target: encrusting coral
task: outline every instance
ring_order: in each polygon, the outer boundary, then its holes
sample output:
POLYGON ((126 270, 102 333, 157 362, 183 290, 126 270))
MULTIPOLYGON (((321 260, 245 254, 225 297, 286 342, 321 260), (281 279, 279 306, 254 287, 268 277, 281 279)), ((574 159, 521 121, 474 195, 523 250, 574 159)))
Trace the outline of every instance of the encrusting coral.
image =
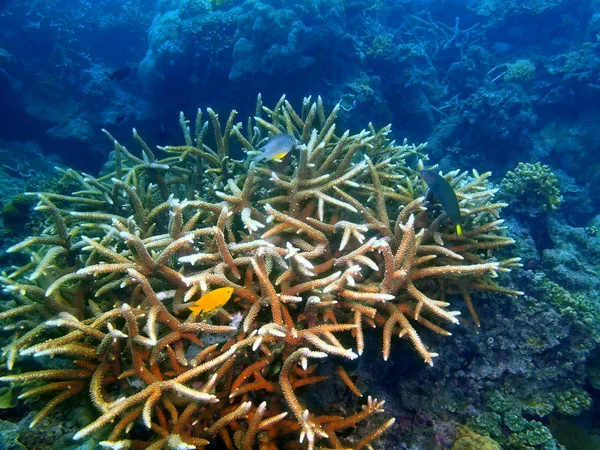
POLYGON ((362 410, 348 417, 325 415, 309 410, 300 388, 336 376, 359 396, 360 392, 341 366, 335 373, 318 374, 318 363, 325 358, 355 359, 364 352, 364 327, 383 329, 382 357, 388 359, 393 336, 407 337, 428 365, 436 355, 421 339, 422 330, 449 336, 443 325, 457 323, 459 313, 449 300, 462 297, 475 323, 479 324, 470 296, 478 290, 518 296, 517 292, 498 286, 492 278, 518 264, 518 258, 497 261, 492 252, 514 242, 504 236, 499 212, 506 204, 493 202, 487 174, 453 172, 446 175, 455 189, 463 217, 464 234, 458 238, 444 213, 425 206, 426 183, 419 177, 424 146, 399 145, 389 139, 390 127, 337 134, 335 123, 338 106, 327 116, 321 101, 306 99, 299 113, 282 97, 272 110, 263 106, 259 95, 255 118, 249 119, 245 130, 233 111, 223 127, 217 114, 208 108, 208 122, 198 110, 194 137, 183 114, 179 117, 186 145, 160 148, 162 159, 133 131, 142 153, 137 157, 105 132, 114 144, 114 170, 98 178, 68 170, 63 175, 81 187, 70 195, 39 193, 37 210, 48 215, 45 231, 9 249, 30 255, 30 263, 1 278, 4 288, 20 305, 0 314, 0 319, 37 318, 37 324, 19 333, 4 349, 6 369, 12 372, 24 357, 50 355, 71 360, 72 365, 1 376, 0 381, 24 384, 22 397, 54 395, 32 420, 34 426, 60 404, 75 396, 88 395, 98 412, 97 418, 74 435, 79 440, 104 428, 105 448, 201 448, 215 441, 227 449, 324 448, 368 448, 395 420, 371 418, 383 412, 383 402, 369 397, 362 410), (235 140, 251 153, 270 135, 284 132, 295 137, 300 144, 282 162, 254 163, 233 160, 228 153, 235 140), (222 287, 233 288, 233 298, 211 317, 193 315, 187 307, 207 292, 222 287), (145 438, 128 439, 128 432, 138 419, 149 429, 145 438), (209 127, 214 133, 214 147, 207 145, 209 127))

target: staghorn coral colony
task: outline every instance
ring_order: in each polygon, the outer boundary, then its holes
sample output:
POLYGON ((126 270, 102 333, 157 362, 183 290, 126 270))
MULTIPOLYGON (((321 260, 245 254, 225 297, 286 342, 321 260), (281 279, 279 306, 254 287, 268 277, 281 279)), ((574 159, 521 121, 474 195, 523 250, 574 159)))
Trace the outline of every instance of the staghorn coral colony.
POLYGON ((79 186, 73 194, 37 193, 38 209, 47 216, 44 230, 9 249, 29 256, 30 262, 1 277, 5 294, 12 296, 15 306, 0 314, 2 321, 29 319, 4 348, 3 381, 21 386, 21 398, 40 397, 46 401, 33 420, 32 426, 70 399, 87 397, 97 410, 94 420, 75 433, 76 440, 98 433, 105 448, 204 448, 212 443, 227 449, 326 448, 367 448, 393 424, 380 401, 370 397, 357 412, 343 416, 311 408, 302 388, 336 378, 361 395, 344 368, 344 362, 378 350, 387 360, 392 345, 411 347, 430 365, 437 354, 426 345, 427 333, 450 334, 446 326, 458 323, 459 309, 465 307, 478 325, 470 295, 480 290, 516 296, 520 293, 495 284, 496 275, 518 265, 518 258, 499 260, 493 252, 514 242, 504 235, 499 212, 507 204, 494 202, 488 174, 451 172, 447 176, 457 193, 463 216, 464 234, 459 238, 444 213, 425 203, 426 185, 417 172, 423 168, 424 146, 400 145, 389 139, 390 125, 378 131, 371 125, 360 133, 338 132, 335 123, 338 105, 327 115, 321 100, 305 99, 300 112, 282 97, 272 110, 263 106, 259 95, 255 116, 242 126, 233 110, 224 125, 210 108, 206 123, 198 110, 193 136, 184 115, 179 116, 186 145, 159 147, 157 155, 134 130, 140 153, 138 157, 105 132, 114 143, 114 162, 108 174, 97 178, 67 169, 63 177, 79 186), (270 135, 284 132, 294 136, 300 144, 281 162, 253 163, 231 159, 229 149, 240 144, 250 153, 270 135), (192 315, 189 306, 207 292, 223 287, 233 288, 233 299, 208 315, 192 315), (56 356, 44 370, 24 370, 28 357, 56 356), (380 329, 381 349, 365 348, 364 335, 380 329), (322 374, 324 358, 335 360, 337 370, 322 374), (135 422, 143 422, 145 435, 128 436, 135 422))

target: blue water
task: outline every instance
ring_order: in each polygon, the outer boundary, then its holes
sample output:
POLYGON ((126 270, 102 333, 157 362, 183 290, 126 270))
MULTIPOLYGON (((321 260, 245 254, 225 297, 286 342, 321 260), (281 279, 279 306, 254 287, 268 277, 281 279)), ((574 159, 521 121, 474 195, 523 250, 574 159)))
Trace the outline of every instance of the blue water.
MULTIPOLYGON (((193 122, 197 109, 213 108, 223 124, 232 108, 238 111, 236 122, 254 116, 257 94, 269 108, 283 96, 300 111, 304 97, 321 98, 328 112, 338 103, 342 104, 336 131, 361 131, 371 123, 378 129, 391 122, 394 140, 428 144, 429 161, 445 173, 456 169, 491 173, 500 200, 512 203, 503 213, 508 234, 517 241, 508 254, 522 257, 523 268, 513 271, 507 284, 526 295, 516 298, 482 296, 477 307, 482 325, 477 333, 467 325, 453 331, 452 339, 430 338, 429 345, 441 354, 433 368, 425 367, 417 355, 402 353, 381 366, 379 353, 367 355, 355 370, 370 382, 371 390, 388 399, 388 412, 398 420, 374 448, 446 449, 465 436, 459 429, 495 440, 503 449, 598 449, 600 368, 597 360, 600 337, 600 110, 600 3, 588 0, 313 0, 292 2, 280 0, 7 0, 0 2, 0 168, 3 208, 24 191, 40 189, 41 182, 54 176, 56 165, 98 176, 114 146, 100 131, 104 128, 130 149, 136 147, 130 133, 134 126, 150 146, 184 145, 178 120, 180 110, 193 122), (382 375, 367 375, 370 359, 377 359, 382 375), (515 172, 519 162, 530 164, 525 172, 515 172)), ((27 261, 4 251, 27 235, 24 222, 15 226, 5 219, 0 246, 0 266, 6 269, 27 261)), ((50 425, 39 424, 43 445, 22 426, 23 445, 31 450, 53 448, 50 425)), ((20 424, 40 403, 23 403, 0 411, 1 420, 20 424)), ((59 435, 61 445, 75 445, 69 438, 81 425, 70 421, 59 435)), ((1 448, 22 448, 11 439, 0 439, 1 448)), ((237 143, 230 156, 243 160, 244 152, 237 143)), ((51 424, 66 421, 64 409, 51 424)), ((490 448, 480 442, 468 448, 490 448)))

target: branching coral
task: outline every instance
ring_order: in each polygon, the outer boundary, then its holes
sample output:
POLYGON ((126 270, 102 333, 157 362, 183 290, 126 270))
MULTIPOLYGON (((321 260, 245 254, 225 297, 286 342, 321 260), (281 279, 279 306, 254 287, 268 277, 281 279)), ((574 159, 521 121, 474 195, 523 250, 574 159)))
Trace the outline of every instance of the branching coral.
POLYGON ((509 171, 501 184, 501 192, 504 197, 515 199, 511 206, 517 212, 533 216, 543 215, 553 210, 557 210, 562 202, 562 198, 556 176, 549 166, 539 163, 526 163, 520 162, 517 166, 514 171, 509 171))
POLYGON ((535 76, 535 67, 533 63, 526 59, 521 59, 511 63, 501 64, 492 68, 488 73, 488 76, 493 76, 492 82, 494 82, 501 78, 507 82, 519 82, 524 83, 533 80, 535 76), (501 74, 497 74, 497 70, 501 70, 501 74))
MULTIPOLYGON (((55 394, 34 419, 34 424, 71 397, 87 394, 98 412, 97 418, 74 436, 79 440, 105 427, 108 434, 103 445, 109 448, 201 448, 213 441, 229 449, 274 448, 323 445, 333 448, 365 448, 393 424, 393 419, 375 419, 383 410, 383 402, 369 397, 362 410, 345 418, 310 410, 301 388, 328 378, 318 373, 318 362, 326 358, 355 359, 365 351, 364 325, 383 329, 382 357, 388 359, 393 336, 407 337, 427 364, 437 355, 420 338, 425 329, 448 336, 444 324, 458 324, 459 310, 449 302, 460 296, 477 324, 470 294, 479 290, 516 295, 520 294, 495 284, 492 278, 518 264, 518 259, 496 260, 492 251, 514 242, 503 235, 499 212, 506 204, 491 201, 495 191, 487 185, 488 174, 454 172, 446 175, 456 190, 463 216, 464 236, 455 236, 446 215, 426 210, 424 196, 426 186, 417 174, 423 163, 408 167, 407 158, 422 159, 424 146, 399 145, 389 139, 390 127, 337 134, 335 122, 339 105, 327 116, 320 98, 313 103, 307 98, 299 112, 282 97, 272 110, 263 106, 259 96, 255 116, 244 129, 233 111, 223 126, 216 113, 208 108, 209 122, 198 112, 194 134, 181 114, 185 145, 160 147, 161 158, 133 131, 141 153, 136 156, 105 132, 114 144, 114 170, 100 179, 68 170, 63 175, 81 187, 69 196, 40 192, 38 209, 48 216, 45 232, 9 249, 29 254, 32 262, 1 278, 5 291, 18 299, 21 305, 0 315, 4 321, 26 315, 38 318, 38 324, 18 335, 4 348, 8 371, 17 368, 22 357, 55 355, 72 361, 72 367, 3 375, 0 380, 21 383, 44 381, 24 390, 22 397, 55 394), (229 158, 230 145, 237 141, 248 151, 258 148, 269 135, 285 131, 301 143, 283 163, 256 164, 229 158), (191 315, 187 303, 218 287, 233 287, 235 297, 210 319, 191 315), (128 439, 128 432, 135 421, 141 421, 148 430, 146 438, 128 439), (209 147, 208 129, 212 128, 215 147, 209 147), (357 438, 347 438, 350 430, 356 430, 357 438)), ((335 373, 354 391, 361 395, 341 366, 335 373)))

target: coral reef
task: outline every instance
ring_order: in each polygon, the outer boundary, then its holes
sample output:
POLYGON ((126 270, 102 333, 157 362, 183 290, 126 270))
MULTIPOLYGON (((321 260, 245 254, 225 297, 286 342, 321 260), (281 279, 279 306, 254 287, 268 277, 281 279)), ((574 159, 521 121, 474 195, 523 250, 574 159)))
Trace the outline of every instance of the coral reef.
POLYGON ((503 83, 493 91, 486 88, 480 88, 454 106, 450 105, 445 111, 453 112, 440 120, 429 140, 430 144, 438 149, 434 154, 440 157, 456 159, 472 164, 484 158, 493 161, 495 167, 513 167, 531 147, 530 129, 535 126, 538 119, 529 96, 521 85, 516 83, 503 83), (495 149, 488 155, 485 149, 495 149))
MULTIPOLYGON (((420 444, 422 448, 435 448, 432 444, 453 433, 439 434, 442 426, 459 428, 457 440, 461 437, 460 426, 466 423, 477 434, 488 436, 507 449, 533 449, 570 448, 563 435, 574 435, 573 427, 578 424, 592 434, 594 429, 584 424, 596 422, 596 407, 589 408, 591 398, 596 399, 597 380, 600 372, 596 357, 600 333, 600 306, 597 301, 597 286, 587 287, 579 293, 570 293, 552 281, 540 270, 535 271, 522 268, 511 273, 512 282, 526 289, 526 295, 517 302, 509 298, 482 298, 478 303, 478 312, 482 318, 482 332, 477 334, 467 327, 455 329, 451 340, 440 339, 435 345, 441 355, 432 369, 415 371, 409 363, 398 362, 395 353, 391 357, 394 367, 382 363, 375 369, 384 380, 393 380, 387 391, 398 397, 399 407, 409 424, 404 431, 398 429, 402 441, 420 444), (567 430, 555 433, 561 427, 567 430), (410 440, 413 433, 419 437, 410 440)), ((563 230, 562 239, 567 241, 573 238, 563 230)), ((590 446, 576 447, 572 448, 597 448, 590 446)))
POLYGON ((23 194, 18 194, 10 200, 10 202, 4 205, 1 213, 4 229, 11 233, 17 233, 30 221, 30 211, 33 205, 34 201, 31 197, 26 196, 23 194))
MULTIPOLYGON (((583 111, 578 109, 573 117, 566 118, 546 123, 534 140, 535 154, 531 156, 537 160, 554 161, 553 166, 560 183, 562 194, 569 211, 570 215, 581 217, 576 222, 581 225, 591 218, 599 208, 600 189, 594 181, 600 167, 596 152, 597 144, 600 140, 600 130, 596 125, 597 121, 600 116, 596 111, 583 111), (557 169, 561 169, 568 177, 564 175, 557 169)), ((581 94, 581 98, 590 99, 590 94, 581 94)), ((560 104, 566 104, 557 99, 560 104)))
POLYGON ((0 183, 2 190, 0 197, 0 257, 0 267, 6 267, 22 261, 22 255, 7 254, 6 249, 32 232, 31 227, 32 209, 36 202, 34 198, 22 194, 26 191, 44 191, 56 188, 56 183, 51 182, 57 174, 55 168, 63 164, 61 160, 55 156, 44 155, 39 145, 30 141, 24 142, 7 142, 0 140, 0 155, 2 159, 0 166, 0 183))
POLYGON ((557 178, 549 166, 539 163, 526 163, 520 162, 514 170, 507 173, 501 184, 501 190, 504 197, 512 199, 511 206, 518 213, 533 217, 546 214, 551 211, 558 209, 562 201, 562 197, 559 188, 557 178))
POLYGON ((494 441, 491 438, 479 435, 474 432, 467 427, 463 427, 458 431, 457 440, 451 450, 499 450, 502 448, 494 441))
POLYGON ((321 72, 327 78, 341 77, 355 57, 352 38, 345 31, 345 3, 337 0, 314 0, 309 2, 291 3, 278 0, 245 0, 242 7, 243 11, 239 18, 233 55, 234 62, 228 77, 233 79, 254 74, 286 74, 310 71, 314 73, 321 72), (339 71, 338 67, 345 67, 345 71, 339 71))
POLYGON ((139 66, 141 80, 150 94, 157 95, 163 92, 162 85, 165 79, 178 81, 185 84, 189 96, 197 86, 205 87, 218 78, 226 77, 232 64, 233 40, 240 14, 240 7, 224 10, 215 10, 209 1, 185 0, 185 1, 166 6, 155 18, 149 30, 149 48, 139 66))
MULTIPOLYGON (((549 247, 543 250, 541 263, 546 275, 563 289, 569 290, 571 293, 579 295, 584 299, 592 292, 598 292, 600 288, 600 275, 598 262, 600 257, 600 248, 596 237, 591 235, 583 228, 570 227, 556 218, 549 218, 547 222, 550 239, 549 247)), ((595 302, 595 296, 590 296, 584 303, 595 302)))
POLYGON ((580 389, 573 389, 556 393, 538 394, 522 401, 516 397, 505 392, 494 391, 489 400, 489 405, 494 412, 485 412, 470 422, 473 429, 485 435, 489 435, 502 444, 503 448, 516 449, 564 449, 553 437, 550 429, 537 420, 531 420, 530 417, 547 417, 556 407, 557 413, 576 416, 591 406, 591 400, 588 393, 580 389))
POLYGON ((0 448, 7 448, 18 450, 24 450, 28 449, 18 440, 18 433, 15 425, 8 421, 0 420, 0 448))
POLYGON ((535 65, 529 60, 525 59, 521 59, 509 64, 503 64, 496 66, 489 71, 487 75, 494 76, 492 82, 502 78, 505 82, 515 82, 526 83, 533 80, 535 76, 535 65), (502 69, 502 71, 497 75, 497 69, 502 69))
POLYGON ((477 13, 484 16, 492 14, 496 15, 509 16, 523 14, 529 14, 533 15, 546 13, 555 10, 562 10, 573 4, 573 0, 553 0, 549 1, 537 0, 515 1, 481 0, 475 0, 471 6, 477 13))
MULTIPOLYGON (((596 369, 591 366, 586 368, 586 361, 595 350, 600 340, 600 310, 594 295, 590 296, 587 289, 584 293, 571 293, 547 278, 542 271, 519 271, 530 288, 527 297, 512 314, 523 316, 510 332, 514 337, 497 337, 492 343, 494 348, 507 355, 500 365, 507 369, 503 377, 503 388, 497 383, 494 389, 482 395, 485 400, 479 413, 467 422, 477 432, 491 437, 507 448, 533 448, 538 449, 561 448, 557 441, 552 425, 555 420, 565 421, 565 416, 578 416, 590 409, 592 402, 591 395, 584 389, 589 389, 588 377, 594 378, 596 369), (510 348, 509 340, 521 342, 514 349, 510 348), (542 325, 536 323, 537 319, 545 324, 546 330, 541 333, 542 325), (529 323, 530 331, 524 331, 524 323, 529 323)), ((470 376, 475 376, 479 369, 473 367, 470 376)), ((494 386, 494 384, 482 381, 481 385, 494 386)), ((495 335, 495 331, 489 330, 489 336, 495 335)), ((507 328, 505 318, 503 328, 507 328)), ((500 356, 493 356, 496 361, 500 356)))
POLYGON ((381 417, 384 402, 368 397, 359 412, 333 413, 313 405, 302 389, 333 377, 361 398, 362 394, 344 369, 345 362, 379 350, 365 347, 365 336, 380 329, 382 358, 387 361, 396 335, 405 339, 428 365, 437 354, 422 340, 428 333, 446 336, 463 308, 480 325, 471 297, 478 293, 520 295, 518 291, 499 286, 493 278, 519 265, 519 258, 498 258, 495 251, 515 242, 504 234, 499 212, 507 204, 494 201, 488 173, 454 171, 446 175, 456 192, 463 217, 463 235, 458 237, 446 216, 424 201, 426 186, 417 173, 423 167, 424 145, 397 144, 389 138, 390 126, 377 130, 372 126, 356 134, 336 132, 337 106, 327 115, 321 100, 305 99, 300 112, 282 97, 273 109, 263 106, 259 95, 255 116, 244 125, 235 122, 236 110, 223 123, 210 107, 207 122, 198 110, 193 134, 183 113, 179 116, 185 145, 159 147, 160 159, 135 130, 133 136, 141 153, 133 154, 105 131, 114 146, 114 159, 107 174, 97 178, 64 169, 64 179, 79 186, 72 194, 37 193, 37 210, 47 216, 43 232, 11 247, 10 251, 28 254, 31 261, 0 278, 5 291, 15 302, 0 314, 2 321, 22 323, 4 349, 3 381, 19 384, 22 398, 51 396, 32 421, 32 427, 73 397, 88 397, 97 412, 75 435, 75 440, 99 433, 105 448, 202 448, 215 442, 227 449, 276 448, 366 448, 395 422, 393 418, 381 417), (249 152, 259 148, 266 137, 286 131, 300 143, 281 163, 256 164, 231 158, 230 151, 237 142, 249 152), (205 293, 220 287, 233 288, 233 299, 209 317, 190 314, 189 305, 205 293), (334 362, 338 369, 325 374, 319 361, 334 362), (129 435, 136 422, 144 424, 144 431, 129 435), (39 371, 29 369, 37 359, 39 371))

